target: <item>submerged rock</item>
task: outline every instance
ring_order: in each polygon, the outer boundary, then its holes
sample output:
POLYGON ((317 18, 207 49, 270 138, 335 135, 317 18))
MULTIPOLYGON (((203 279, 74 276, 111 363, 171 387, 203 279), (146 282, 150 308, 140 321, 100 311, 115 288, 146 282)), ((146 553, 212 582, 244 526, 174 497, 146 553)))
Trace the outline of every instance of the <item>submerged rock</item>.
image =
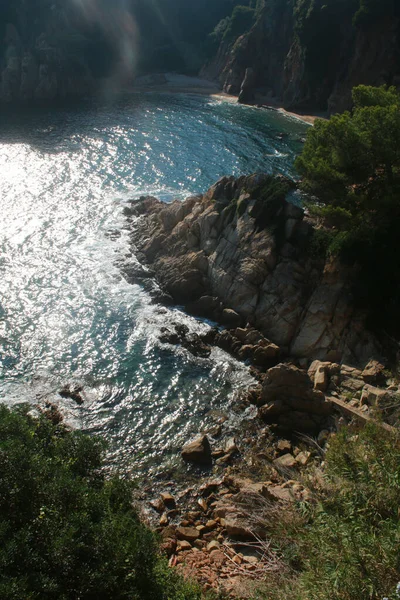
POLYGON ((176 345, 180 344, 195 356, 203 358, 208 358, 211 353, 211 347, 206 343, 203 340, 197 333, 190 333, 189 328, 185 325, 179 324, 175 324, 174 331, 172 331, 165 327, 161 328, 160 342, 176 345))
POLYGON ((84 402, 83 395, 82 397, 83 387, 76 384, 67 384, 59 391, 59 395, 63 398, 71 399, 81 406, 84 402))

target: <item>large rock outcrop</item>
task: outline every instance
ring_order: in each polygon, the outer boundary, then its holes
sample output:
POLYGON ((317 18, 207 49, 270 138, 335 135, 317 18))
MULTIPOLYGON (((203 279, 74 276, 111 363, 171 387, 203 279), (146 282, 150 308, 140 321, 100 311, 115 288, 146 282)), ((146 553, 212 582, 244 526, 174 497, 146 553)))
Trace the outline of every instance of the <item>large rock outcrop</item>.
MULTIPOLYGON (((174 302, 192 307, 200 303, 206 310, 208 303, 198 300, 205 297, 218 298, 225 308, 232 309, 246 322, 257 328, 271 341, 292 356, 334 361, 367 362, 376 352, 372 337, 365 331, 362 314, 356 313, 352 304, 350 275, 338 264, 311 258, 306 251, 314 229, 304 216, 304 211, 284 198, 291 184, 283 178, 264 175, 254 175, 247 177, 224 177, 203 196, 192 197, 183 202, 177 201, 167 205, 153 198, 144 198, 131 204, 132 240, 137 258, 148 265, 165 291, 172 295, 174 302)), ((210 301, 210 317, 215 316, 212 310, 215 305, 210 301)))

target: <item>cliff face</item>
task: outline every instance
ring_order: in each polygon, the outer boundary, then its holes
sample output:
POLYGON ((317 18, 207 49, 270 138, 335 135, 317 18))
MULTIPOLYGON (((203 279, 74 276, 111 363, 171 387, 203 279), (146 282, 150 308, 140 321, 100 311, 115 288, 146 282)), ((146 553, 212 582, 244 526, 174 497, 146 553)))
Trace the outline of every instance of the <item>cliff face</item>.
POLYGON ((293 11, 288 3, 272 0, 265 7, 256 23, 248 34, 242 36, 232 45, 225 42, 222 43, 215 58, 202 69, 201 73, 205 78, 218 79, 225 92, 238 94, 245 75, 246 68, 250 67, 254 70, 256 85, 269 89, 274 96, 282 96, 284 92, 284 84, 282 76, 287 55, 290 49, 293 38, 293 11))
POLYGON ((291 0, 266 0, 252 29, 232 44, 222 43, 216 55, 202 70, 203 77, 219 81, 226 93, 239 94, 247 67, 254 71, 254 88, 265 98, 282 103, 286 108, 297 108, 327 110, 331 113, 351 108, 351 88, 359 84, 376 85, 400 83, 400 20, 398 15, 381 14, 366 23, 354 24, 355 0, 347 3, 333 2, 302 3, 291 0), (308 10, 299 8, 309 5, 308 10))
POLYGON ((0 102, 6 103, 48 101, 73 96, 80 96, 94 92, 99 84, 109 85, 112 91, 132 82, 138 73, 170 71, 197 73, 204 60, 203 45, 208 33, 232 8, 231 0, 200 0, 193 5, 182 0, 164 0, 160 2, 150 2, 146 0, 69 0, 0 0, 0 102))
POLYGON ((331 92, 328 98, 328 108, 330 113, 343 111, 351 107, 351 91, 354 86, 359 84, 374 85, 390 84, 399 87, 400 83, 400 18, 384 18, 364 29, 359 29, 356 34, 343 40, 339 55, 339 63, 343 66, 338 72, 331 92))
POLYGON ((73 46, 78 50, 81 40, 71 21, 72 16, 65 8, 58 4, 40 6, 36 3, 30 3, 19 0, 13 5, 5 3, 2 16, 0 48, 0 101, 5 103, 26 102, 33 100, 52 100, 72 95, 81 95, 89 91, 93 84, 92 76, 83 56, 73 53, 73 46))
POLYGON ((270 340, 292 356, 326 360, 361 362, 368 360, 375 352, 374 343, 363 327, 363 316, 353 309, 348 275, 337 265, 312 259, 307 252, 307 245, 313 228, 304 220, 304 211, 285 200, 286 181, 260 175, 236 179, 224 177, 203 196, 167 205, 150 198, 133 205, 132 237, 138 257, 150 266, 164 290, 171 294, 176 303, 185 304, 192 310, 200 307, 211 318, 215 318, 215 296, 219 299, 225 309, 233 309, 242 319, 258 329, 270 340))
POLYGON ((132 75, 137 37, 133 17, 128 10, 122 10, 122 4, 111 6, 101 0, 87 3, 40 0, 3 0, 0 6, 0 103, 12 104, 57 100, 69 97, 80 97, 95 91, 99 82, 106 77, 118 77, 118 83, 128 76, 132 75))

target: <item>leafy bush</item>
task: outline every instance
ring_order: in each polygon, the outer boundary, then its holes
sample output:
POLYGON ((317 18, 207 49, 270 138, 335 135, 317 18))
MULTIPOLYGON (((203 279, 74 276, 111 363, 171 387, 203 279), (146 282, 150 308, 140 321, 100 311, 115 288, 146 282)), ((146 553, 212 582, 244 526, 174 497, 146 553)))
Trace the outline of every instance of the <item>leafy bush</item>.
POLYGON ((359 431, 345 427, 331 441, 325 460, 325 485, 318 491, 317 504, 297 507, 303 518, 303 526, 287 532, 287 537, 280 543, 292 568, 290 576, 287 570, 284 577, 279 574, 267 584, 267 590, 258 597, 270 600, 289 598, 293 600, 377 600, 398 598, 395 591, 400 579, 400 556, 398 549, 400 532, 398 508, 400 504, 400 436, 386 432, 376 425, 369 425, 359 431))
POLYGON ((255 14, 255 10, 247 6, 240 5, 235 7, 223 35, 223 41, 227 42, 231 42, 235 40, 250 29, 254 22, 255 14))
POLYGON ((357 600, 361 598, 377 598, 388 597, 395 589, 400 577, 400 555, 398 551, 399 534, 400 474, 400 449, 398 437, 385 433, 377 426, 369 426, 355 435, 351 430, 345 429, 331 442, 326 458, 326 471, 330 486, 313 513, 311 523, 306 529, 299 547, 305 554, 304 571, 300 577, 299 588, 304 598, 311 600, 325 600, 328 589, 330 600, 357 600))
POLYGON ((275 219, 283 201, 288 193, 296 185, 288 179, 273 175, 269 175, 260 187, 252 192, 252 196, 256 199, 255 203, 251 210, 251 216, 255 219, 255 223, 258 230, 261 230, 271 226, 274 220, 278 229, 284 222, 284 218, 275 219))
POLYGON ((307 248, 307 252, 310 257, 317 259, 325 259, 330 253, 330 248, 333 241, 334 237, 331 232, 324 228, 314 229, 313 233, 311 237, 307 248))
POLYGON ((131 504, 132 488, 130 483, 116 477, 106 480, 101 471, 103 447, 102 441, 74 432, 69 432, 60 424, 54 425, 44 416, 33 418, 27 414, 27 409, 11 411, 1 405, 0 410, 0 597, 4 600, 77 600, 135 600, 194 600, 201 597, 195 590, 188 587, 167 568, 159 556, 154 535, 141 522, 131 504))

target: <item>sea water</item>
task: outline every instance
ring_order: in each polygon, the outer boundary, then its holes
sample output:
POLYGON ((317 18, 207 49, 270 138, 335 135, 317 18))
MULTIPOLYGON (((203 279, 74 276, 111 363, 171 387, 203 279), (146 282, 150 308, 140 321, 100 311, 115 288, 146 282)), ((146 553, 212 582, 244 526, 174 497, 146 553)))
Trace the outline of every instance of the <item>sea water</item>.
POLYGON ((110 464, 147 476, 172 471, 179 462, 179 448, 197 432, 223 419, 234 431, 235 417, 230 407, 239 393, 252 382, 247 367, 216 348, 208 359, 195 358, 187 350, 159 342, 160 328, 176 322, 187 324, 192 331, 205 331, 209 325, 190 317, 177 307, 165 308, 151 302, 145 290, 124 280, 118 266, 129 253, 129 234, 122 210, 129 200, 144 194, 153 194, 166 201, 206 191, 220 176, 249 174, 258 171, 293 175, 293 162, 308 126, 275 112, 246 107, 203 96, 154 93, 128 96, 113 104, 84 103, 74 106, 4 113, 0 117, 0 400, 9 405, 25 402, 41 406, 48 400, 58 405, 69 425, 106 437, 110 464), (70 399, 61 398, 57 391, 72 381, 84 386, 84 403, 80 406, 70 399))

